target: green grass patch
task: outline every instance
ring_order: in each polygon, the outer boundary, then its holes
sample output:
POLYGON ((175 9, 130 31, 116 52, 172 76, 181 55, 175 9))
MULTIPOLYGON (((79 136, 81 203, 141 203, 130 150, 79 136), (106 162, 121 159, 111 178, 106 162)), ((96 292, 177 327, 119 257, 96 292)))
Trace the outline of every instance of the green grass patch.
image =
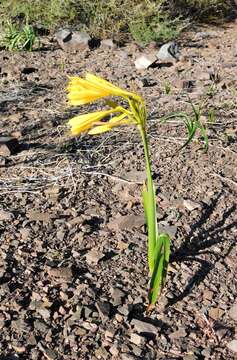
POLYGON ((38 43, 39 45, 39 41, 33 27, 30 25, 18 26, 15 24, 9 21, 7 21, 5 25, 3 33, 0 39, 0 45, 6 49, 12 51, 18 51, 23 50, 32 51, 33 49, 34 44, 38 43))

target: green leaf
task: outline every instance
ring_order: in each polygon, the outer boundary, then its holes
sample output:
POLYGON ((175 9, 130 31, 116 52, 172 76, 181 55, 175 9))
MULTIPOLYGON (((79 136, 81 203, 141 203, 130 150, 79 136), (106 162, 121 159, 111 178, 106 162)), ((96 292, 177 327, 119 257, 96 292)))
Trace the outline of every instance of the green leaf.
POLYGON ((164 254, 161 254, 158 258, 156 262, 155 268, 152 276, 149 293, 149 300, 150 304, 155 304, 160 293, 161 289, 162 282, 163 278, 164 260, 164 254))
POLYGON ((164 287, 166 279, 169 262, 170 254, 170 238, 168 234, 164 234, 163 242, 164 244, 164 263, 162 279, 162 288, 164 287))
POLYGON ((170 254, 170 238, 168 234, 163 233, 159 235, 158 234, 156 249, 156 258, 155 265, 150 284, 149 296, 149 300, 150 304, 155 304, 160 293, 165 283, 170 254))
POLYGON ((163 234, 159 235, 162 236, 164 245, 164 250, 165 260, 168 264, 169 263, 170 251, 170 236, 167 234, 163 234))

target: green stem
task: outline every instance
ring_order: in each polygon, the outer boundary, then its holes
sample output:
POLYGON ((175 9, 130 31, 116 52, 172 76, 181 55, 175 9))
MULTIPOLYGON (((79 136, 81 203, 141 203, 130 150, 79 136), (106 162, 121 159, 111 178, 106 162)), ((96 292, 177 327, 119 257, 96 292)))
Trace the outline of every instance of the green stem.
POLYGON ((151 167, 151 163, 149 151, 147 135, 146 136, 146 132, 141 126, 140 131, 141 135, 144 149, 144 152, 146 164, 146 168, 147 182, 148 192, 151 192, 154 198, 154 189, 152 177, 151 167))
POLYGON ((145 212, 147 212, 148 239, 148 259, 149 267, 152 274, 155 264, 155 253, 156 245, 158 234, 157 222, 156 209, 156 200, 153 182, 152 178, 151 165, 149 150, 148 141, 146 131, 141 125, 140 128, 140 132, 143 144, 146 165, 147 185, 147 202, 145 212))

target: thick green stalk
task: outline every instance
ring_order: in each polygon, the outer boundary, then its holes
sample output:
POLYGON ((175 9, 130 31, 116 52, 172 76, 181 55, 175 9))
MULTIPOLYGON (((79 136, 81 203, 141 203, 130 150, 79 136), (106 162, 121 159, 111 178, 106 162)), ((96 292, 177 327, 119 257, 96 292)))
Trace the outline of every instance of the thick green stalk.
POLYGON ((147 136, 146 131, 141 125, 140 128, 140 132, 143 144, 146 166, 147 183, 147 187, 144 191, 143 195, 145 212, 148 229, 148 260, 150 272, 152 273, 154 269, 155 265, 155 253, 156 245, 158 234, 157 224, 156 207, 156 200, 153 182, 152 178, 151 165, 147 136))

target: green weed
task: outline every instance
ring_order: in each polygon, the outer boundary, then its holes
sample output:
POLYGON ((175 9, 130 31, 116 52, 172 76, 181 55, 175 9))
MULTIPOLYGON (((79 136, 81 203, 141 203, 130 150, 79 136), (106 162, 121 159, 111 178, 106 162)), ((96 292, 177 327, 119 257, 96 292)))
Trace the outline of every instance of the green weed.
POLYGON ((208 149, 209 141, 207 133, 207 129, 206 124, 203 124, 201 120, 201 110, 200 106, 195 106, 190 100, 190 104, 192 109, 192 113, 193 114, 189 115, 185 112, 175 112, 168 115, 160 119, 160 122, 163 123, 167 122, 169 119, 176 118, 181 120, 184 124, 186 128, 187 132, 187 139, 185 143, 181 146, 180 150, 187 146, 193 139, 198 130, 199 130, 203 139, 204 143, 204 148, 207 152, 208 149))
POLYGON ((164 93, 167 95, 171 94, 172 88, 171 89, 171 84, 170 83, 166 81, 164 85, 164 93))
POLYGON ((25 50, 32 51, 35 43, 39 41, 34 30, 32 26, 30 25, 26 25, 21 28, 22 27, 19 27, 15 24, 9 21, 8 21, 5 26, 5 31, 4 29, 3 35, 0 42, 2 46, 8 50, 13 51, 25 50))

